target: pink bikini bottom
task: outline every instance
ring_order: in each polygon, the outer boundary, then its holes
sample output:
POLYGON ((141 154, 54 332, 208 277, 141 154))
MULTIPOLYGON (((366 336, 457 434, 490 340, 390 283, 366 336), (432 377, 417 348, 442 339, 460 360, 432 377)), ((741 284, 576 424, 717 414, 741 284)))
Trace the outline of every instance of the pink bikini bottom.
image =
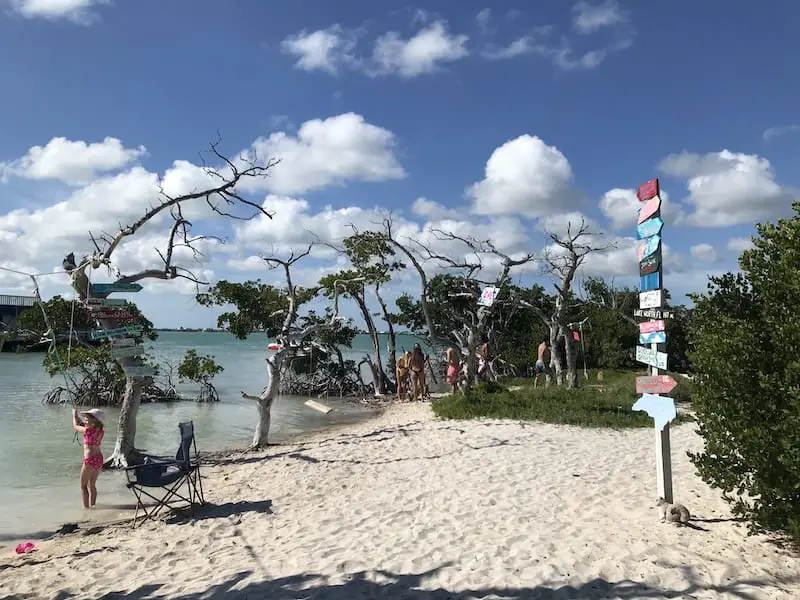
POLYGON ((104 462, 102 454, 97 454, 84 458, 83 463, 88 466, 97 470, 101 470, 104 462))

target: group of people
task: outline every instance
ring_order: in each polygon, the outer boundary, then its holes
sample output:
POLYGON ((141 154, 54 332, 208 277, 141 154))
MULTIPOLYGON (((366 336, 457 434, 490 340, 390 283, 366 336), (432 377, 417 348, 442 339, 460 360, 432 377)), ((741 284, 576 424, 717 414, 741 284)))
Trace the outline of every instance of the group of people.
POLYGON ((397 393, 398 400, 404 400, 410 389, 412 400, 422 400, 428 396, 428 389, 425 372, 426 358, 419 343, 413 346, 412 351, 405 351, 397 358, 395 366, 396 371, 397 393))

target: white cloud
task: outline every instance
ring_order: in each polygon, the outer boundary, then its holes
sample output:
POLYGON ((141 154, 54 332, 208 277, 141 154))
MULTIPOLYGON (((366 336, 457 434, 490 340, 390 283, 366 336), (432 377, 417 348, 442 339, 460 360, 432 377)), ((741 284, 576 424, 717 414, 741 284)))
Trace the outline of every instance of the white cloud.
POLYGON ((11 162, 0 163, 0 173, 6 180, 10 175, 35 180, 55 179, 74 186, 87 184, 101 174, 118 170, 136 161, 146 153, 145 147, 125 148, 119 139, 107 137, 101 142, 87 143, 83 141, 72 141, 60 136, 50 140, 46 146, 32 146, 23 157, 11 162))
MULTIPOLYGON (((599 203, 600 210, 610 221, 613 229, 635 228, 638 216, 638 208, 640 204, 636 194, 636 189, 628 188, 614 188, 605 193, 599 203)), ((666 224, 673 225, 679 224, 686 217, 679 205, 671 201, 666 191, 661 188, 660 195, 662 202, 661 215, 666 224)))
POLYGON ((569 187, 573 174, 568 160, 556 147, 548 145, 538 137, 526 134, 505 143, 493 151, 486 164, 484 179, 470 186, 466 191, 467 197, 473 199, 473 211, 481 215, 504 214, 520 214, 530 217, 538 217, 562 213, 576 206, 579 196, 569 187))
POLYGON ((457 218, 463 214, 463 211, 455 209, 449 209, 438 203, 429 200, 423 197, 419 197, 413 202, 411 208, 412 214, 424 217, 430 220, 436 220, 448 218, 457 218))
POLYGON ((340 24, 335 24, 328 28, 310 32, 304 30, 283 40, 280 46, 284 52, 293 56, 297 59, 295 67, 307 71, 320 70, 336 75, 345 67, 357 67, 359 62, 355 55, 356 37, 352 32, 348 32, 340 24))
POLYGON ((448 33, 445 21, 439 20, 426 24, 428 17, 424 11, 417 11, 414 23, 422 22, 423 27, 407 40, 395 31, 386 32, 375 39, 370 57, 360 57, 357 53, 357 39, 363 32, 345 29, 336 23, 330 27, 311 32, 304 30, 283 40, 281 47, 283 52, 296 58, 295 67, 307 71, 321 70, 335 76, 345 69, 361 71, 372 77, 395 75, 405 78, 411 78, 437 71, 446 63, 456 61, 468 55, 467 36, 448 33))
POLYGON ((558 70, 568 71, 596 68, 603 63, 610 53, 628 48, 631 44, 631 40, 625 39, 607 47, 591 50, 576 55, 569 41, 564 37, 557 43, 547 37, 553 32, 553 26, 542 26, 534 29, 531 33, 516 39, 504 46, 488 45, 480 54, 488 60, 504 60, 511 59, 524 55, 536 55, 544 58, 551 62, 558 70))
POLYGON ((493 16, 491 8, 483 8, 476 16, 476 22, 480 31, 485 34, 488 33, 493 16))
POLYGON ((334 117, 310 120, 301 125, 296 135, 280 132, 256 140, 250 148, 260 160, 281 159, 280 164, 272 170, 269 178, 244 181, 246 189, 265 189, 277 194, 297 194, 331 185, 340 185, 352 180, 370 181, 374 182, 401 179, 406 176, 394 153, 396 142, 394 134, 388 130, 366 122, 363 116, 352 113, 345 113, 334 117))
POLYGON ((469 38, 465 35, 450 35, 443 21, 435 21, 405 41, 397 32, 387 32, 376 40, 373 52, 374 67, 372 71, 374 75, 396 74, 405 78, 410 78, 436 71, 445 63, 456 61, 468 55, 466 44, 469 38))
POLYGON ((800 132, 800 124, 791 124, 788 125, 772 127, 765 130, 762 135, 763 139, 766 141, 788 134, 800 132))
POLYGON ((738 255, 747 250, 749 250, 755 247, 753 242, 751 238, 741 238, 735 237, 728 240, 727 245, 728 250, 734 252, 738 255))
POLYGON ((91 11, 92 8, 106 4, 110 4, 110 0, 10 0, 11 8, 16 12, 26 18, 42 18, 51 20, 64 19, 79 24, 87 24, 97 19, 96 14, 91 11))
POLYGON ((700 243, 690 247, 690 254, 695 260, 706 263, 713 263, 719 258, 716 249, 711 244, 705 243, 700 243))
POLYGON ((616 0, 606 0, 599 4, 592 4, 586 1, 577 2, 572 9, 573 15, 573 26, 579 33, 586 34, 591 33, 600 29, 617 25, 626 21, 627 17, 616 0))
POLYGON ((759 156, 723 151, 704 155, 685 152, 668 156, 658 165, 661 171, 670 175, 686 179, 689 195, 686 201, 694 207, 694 211, 687 218, 688 223, 702 227, 723 227, 769 219, 788 213, 791 207, 792 191, 775 182, 775 175, 768 160, 759 156))

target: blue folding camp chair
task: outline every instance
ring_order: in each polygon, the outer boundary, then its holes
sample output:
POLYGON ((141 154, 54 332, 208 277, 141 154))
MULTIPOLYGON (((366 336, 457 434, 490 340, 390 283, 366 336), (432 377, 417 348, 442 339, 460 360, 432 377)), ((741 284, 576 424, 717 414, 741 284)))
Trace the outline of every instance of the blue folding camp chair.
POLYGON ((200 459, 195 442, 193 422, 179 423, 181 441, 174 460, 162 457, 146 456, 142 464, 125 469, 128 480, 127 487, 133 491, 137 500, 136 510, 133 521, 133 527, 159 515, 163 509, 172 510, 188 506, 194 516, 196 507, 205 504, 200 471, 200 459), (156 489, 164 490, 164 495, 157 494, 156 489), (146 499, 153 501, 145 505, 146 499), (186 491, 181 490, 185 483, 186 491), (144 516, 139 520, 140 512, 144 516))

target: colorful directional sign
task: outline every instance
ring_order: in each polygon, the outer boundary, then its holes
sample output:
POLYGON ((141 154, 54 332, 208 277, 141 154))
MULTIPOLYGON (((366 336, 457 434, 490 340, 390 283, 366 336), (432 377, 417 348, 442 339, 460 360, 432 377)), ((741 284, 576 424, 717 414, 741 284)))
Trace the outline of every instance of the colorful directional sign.
POLYGON ((100 339, 106 337, 124 337, 141 335, 143 329, 139 326, 128 326, 111 329, 108 329, 100 331, 93 331, 89 334, 92 339, 100 339))
POLYGON ((636 317, 652 319, 672 319, 674 316, 673 311, 661 309, 634 309, 634 316, 636 317))
POLYGON ((137 377, 150 377, 155 374, 155 370, 153 367, 137 365, 127 366, 123 365, 123 369, 127 375, 137 377))
POLYGON ((111 306, 115 307, 126 306, 128 303, 128 301, 124 299, 100 298, 88 298, 86 302, 90 309, 90 310, 94 310, 99 307, 104 306, 111 306))
POLYGON ((641 277, 659 271, 661 264, 661 250, 659 250, 640 261, 639 268, 639 273, 641 277))
POLYGON ((639 215, 637 223, 640 224, 651 218, 660 209, 661 199, 657 196, 641 204, 639 211, 639 215))
POLYGON ((659 289, 661 287, 660 282, 660 275, 659 271, 645 276, 640 277, 640 291, 651 291, 659 289))
POLYGON ((658 332, 642 333, 639 334, 639 344, 661 344, 666 343, 666 333, 663 331, 656 331, 658 332))
POLYGON ((644 239, 661 233, 664 223, 660 217, 655 217, 645 221, 637 226, 637 235, 638 239, 644 239))
POLYGON ((644 183, 639 186, 637 192, 637 197, 640 202, 646 201, 654 197, 659 195, 659 180, 655 178, 644 183))
POLYGON ((659 308, 662 304, 662 290, 651 290, 653 291, 639 292, 639 309, 659 308))
POLYGON ((667 370, 667 354, 644 346, 636 346, 636 360, 641 363, 663 370, 667 370))
POLYGON ((659 431, 663 430, 665 425, 675 419, 677 415, 674 400, 668 397, 651 394, 645 394, 635 402, 632 408, 635 411, 641 411, 645 412, 654 419, 656 429, 659 431))
POLYGON ((643 240, 637 250, 639 259, 640 261, 655 253, 659 248, 661 237, 656 235, 643 240))
POLYGON ((93 311, 93 316, 100 319, 111 319, 115 320, 128 318, 132 317, 132 313, 129 311, 121 309, 116 309, 109 307, 104 307, 99 310, 93 311))
POLYGON ((137 283, 96 283, 92 285, 92 291, 96 293, 132 293, 141 291, 143 289, 141 285, 137 283))
POLYGON ((636 377, 636 394, 646 393, 659 394, 665 394, 670 392, 677 386, 677 382, 671 376, 665 375, 658 375, 656 376, 642 376, 636 377))
POLYGON ((665 320, 650 320, 638 324, 640 334, 641 333, 648 333, 665 330, 665 320))
POLYGON ((139 345, 138 346, 116 347, 112 347, 111 352, 112 357, 116 358, 125 357, 136 356, 142 354, 144 350, 143 346, 139 345))

